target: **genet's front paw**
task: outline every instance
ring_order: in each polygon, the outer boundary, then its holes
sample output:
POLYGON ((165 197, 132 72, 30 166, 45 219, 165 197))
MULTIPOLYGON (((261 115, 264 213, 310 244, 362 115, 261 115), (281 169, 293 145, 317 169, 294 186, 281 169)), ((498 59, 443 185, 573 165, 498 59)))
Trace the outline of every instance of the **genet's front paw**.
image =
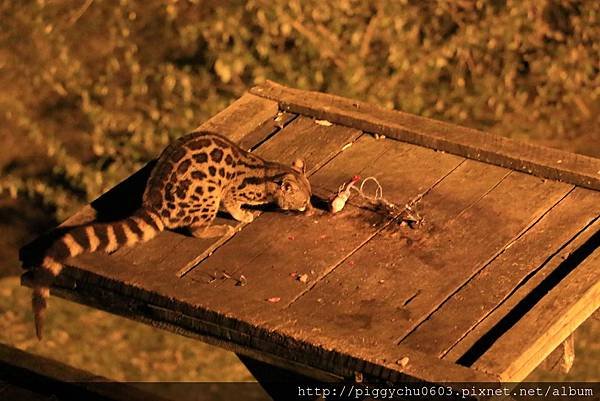
POLYGON ((257 217, 259 213, 246 210, 244 210, 242 215, 240 216, 241 218, 239 221, 246 223, 251 223, 257 217))

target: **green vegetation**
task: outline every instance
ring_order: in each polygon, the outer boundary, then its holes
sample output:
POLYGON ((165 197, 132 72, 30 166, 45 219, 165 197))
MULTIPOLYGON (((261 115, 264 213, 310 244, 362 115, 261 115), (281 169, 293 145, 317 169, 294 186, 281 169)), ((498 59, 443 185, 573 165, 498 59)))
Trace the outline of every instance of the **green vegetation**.
POLYGON ((599 141, 598 116, 600 33, 600 2, 580 0, 478 1, 473 0, 428 2, 416 1, 304 1, 268 2, 263 0, 218 2, 206 1, 117 1, 112 2, 32 1, 18 2, 4 0, 0 7, 2 22, 1 106, 3 130, 22 139, 18 147, 37 150, 40 163, 33 167, 10 159, 0 163, 3 178, 0 189, 10 195, 41 200, 62 219, 80 203, 92 199, 157 154, 171 138, 179 136, 224 107, 251 86, 268 78, 296 87, 325 91, 513 136, 534 138, 552 144, 557 140, 571 141, 570 148, 598 155, 600 150, 588 145, 599 141), (578 146, 581 133, 588 135, 578 146))

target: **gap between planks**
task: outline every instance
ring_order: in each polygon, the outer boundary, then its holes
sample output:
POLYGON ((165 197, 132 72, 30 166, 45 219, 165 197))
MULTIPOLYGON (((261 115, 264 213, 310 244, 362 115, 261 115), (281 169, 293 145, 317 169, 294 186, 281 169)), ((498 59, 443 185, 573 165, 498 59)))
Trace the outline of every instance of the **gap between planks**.
MULTIPOLYGON (((400 355, 409 355, 412 362, 405 368, 397 364, 394 360, 384 361, 373 359, 362 353, 355 355, 345 354, 334 350, 331 361, 336 367, 336 372, 319 368, 300 360, 291 359, 289 355, 303 355, 308 352, 312 354, 323 349, 313 344, 306 344, 291 337, 288 342, 273 341, 270 337, 273 333, 262 330, 253 333, 241 332, 232 326, 226 328, 213 322, 160 306, 141 301, 133 301, 127 296, 109 289, 104 289, 100 292, 94 291, 92 296, 86 294, 85 286, 80 288, 80 292, 74 292, 68 282, 71 278, 61 275, 62 283, 51 288, 54 295, 114 314, 158 328, 203 341, 212 345, 306 375, 325 382, 332 382, 350 379, 357 372, 362 372, 374 367, 382 375, 385 371, 385 380, 394 381, 410 379, 436 383, 448 380, 456 382, 474 381, 479 382, 498 382, 497 376, 466 368, 456 364, 439 360, 417 351, 401 350, 400 355), (422 378, 421 373, 434 363, 442 366, 422 378), (209 327, 214 328, 224 336, 204 330, 209 327), (297 354, 299 346, 303 354, 297 354), (243 338, 248 344, 238 341, 243 338), (347 364, 341 364, 342 359, 346 360, 347 364), (139 308, 145 312, 140 313, 139 308)), ((378 375, 371 378, 379 379, 378 375)))
MULTIPOLYGON (((485 317, 493 316, 498 311, 504 313, 492 321, 492 325, 486 329, 484 334, 457 359, 458 363, 467 366, 479 363, 478 359, 494 346, 495 342, 510 331, 512 327, 518 324, 520 319, 536 307, 539 302, 543 301, 541 294, 548 292, 561 285, 561 281, 569 276, 581 263, 585 263, 585 258, 597 248, 600 236, 600 216, 591 221, 547 260, 543 265, 536 269, 534 273, 528 275, 527 279, 485 317), (502 333, 495 333, 501 329, 502 333)), ((476 325, 471 331, 479 329, 476 325)), ((454 352, 451 348, 447 353, 454 352)))
MULTIPOLYGON (((294 297, 284 308, 285 309, 291 307, 294 303, 311 290, 319 283, 335 270, 339 266, 358 251, 373 238, 391 224, 397 222, 401 216, 395 216, 384 224, 377 230, 358 245, 355 249, 350 252, 329 269, 317 280, 316 280, 307 288, 294 297)), ((467 159, 463 159, 454 167, 432 184, 424 191, 413 197, 411 201, 417 199, 422 198, 425 196, 441 182, 464 163, 467 159)), ((386 149, 377 159, 383 156, 390 149, 386 149)))
MULTIPOLYGON (((400 344, 407 338, 421 327, 429 318, 432 315, 442 308, 446 303, 449 300, 464 288, 487 267, 495 260, 499 257, 517 241, 521 238, 541 220, 554 208, 561 202, 576 188, 572 185, 571 188, 559 199, 546 210, 527 224, 525 228, 518 233, 493 255, 488 260, 483 263, 481 268, 474 272, 463 284, 459 286, 449 295, 432 311, 414 327, 408 333, 397 339, 396 344, 400 344)), ((485 193, 489 193, 495 188, 503 182, 513 171, 509 171, 500 181, 485 193)), ((473 329, 471 329, 455 342, 454 344, 458 343, 463 338, 473 329)), ((442 358, 450 351, 448 350, 440 356, 442 358)), ((466 208, 458 214, 460 215, 469 208, 466 208)), ((480 199, 484 197, 483 195, 480 199)))
MULTIPOLYGON (((506 244, 500 253, 487 264, 475 275, 448 298, 419 325, 400 341, 406 345, 410 344, 418 349, 423 343, 423 349, 440 357, 444 357, 448 351, 474 328, 470 326, 460 329, 467 321, 460 311, 460 299, 470 299, 480 293, 476 288, 490 281, 496 269, 490 271, 491 267, 499 264, 503 265, 513 263, 514 256, 506 261, 504 256, 510 248, 510 253, 514 255, 513 245, 524 238, 529 241, 529 237, 538 230, 542 224, 542 232, 548 218, 554 219, 556 214, 564 208, 563 203, 564 199, 570 199, 575 189, 571 189, 535 221, 526 229, 506 244), (452 339, 456 334, 447 334, 456 331, 454 326, 446 328, 445 323, 452 318, 452 313, 459 314, 461 318, 458 325, 461 334, 458 338, 452 339), (480 284, 482 274, 491 274, 480 284), (447 344, 451 338, 452 344, 447 344)), ((475 305, 467 304, 467 313, 474 313, 477 320, 473 325, 475 326, 489 314, 493 312, 494 307, 489 306, 482 300, 485 309, 480 316, 475 305)), ((504 292, 501 298, 496 299, 494 294, 494 302, 502 303, 507 296, 504 292)), ((520 286, 519 281, 513 285, 520 286)), ((545 262, 540 261, 540 266, 545 262)), ((503 274, 501 269, 499 274, 503 274)))
POLYGON ((479 328, 479 324, 491 316, 504 307, 506 301, 522 290, 538 273, 546 268, 556 257, 574 244, 582 245, 578 243, 580 236, 593 226, 596 220, 596 218, 587 224, 565 243, 550 255, 537 267, 525 275, 514 288, 503 297, 497 305, 484 315, 480 317, 474 325, 457 339, 454 342, 440 357, 444 358, 453 351, 454 347, 473 332, 479 328))
POLYGON ((473 364, 473 368, 485 372, 494 372, 504 381, 521 381, 546 357, 600 306, 600 278, 597 267, 600 260, 600 231, 596 231, 583 246, 579 248, 556 269, 547 275, 538 288, 542 288, 544 295, 535 290, 520 302, 526 302, 528 297, 532 296, 533 307, 514 323, 514 327, 494 342, 490 348, 473 364), (523 337, 524 332, 536 331, 539 336, 523 337), (569 296, 575 291, 585 289, 579 297, 569 296))
POLYGON ((438 150, 550 179, 557 180, 593 189, 600 190, 600 159, 540 146, 488 133, 398 111, 380 108, 370 104, 328 94, 289 88, 271 81, 268 81, 250 89, 250 93, 279 102, 282 109, 314 117, 328 120, 335 123, 357 128, 367 132, 382 134, 395 139, 438 150))

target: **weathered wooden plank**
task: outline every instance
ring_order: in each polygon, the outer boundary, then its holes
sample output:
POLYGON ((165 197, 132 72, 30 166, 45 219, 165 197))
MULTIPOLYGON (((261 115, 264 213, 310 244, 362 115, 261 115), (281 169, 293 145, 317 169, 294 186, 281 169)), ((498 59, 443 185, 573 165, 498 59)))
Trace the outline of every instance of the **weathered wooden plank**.
POLYGON ((374 214, 348 205, 348 211, 342 218, 326 214, 308 218, 304 216, 290 216, 283 218, 274 214, 263 215, 220 248, 209 258, 205 260, 189 274, 189 279, 197 282, 198 287, 203 289, 202 293, 179 294, 194 303, 224 314, 232 313, 247 321, 257 324, 272 317, 272 313, 288 303, 322 277, 370 238, 385 223, 374 214), (222 280, 224 272, 233 279, 222 280), (239 281, 243 275, 243 286, 239 281), (217 280, 210 280, 213 275, 217 280))
POLYGON ((487 133, 397 111, 391 111, 365 103, 322 93, 297 90, 269 81, 251 89, 251 93, 278 101, 284 110, 328 120, 332 122, 357 128, 369 132, 381 134, 411 143, 447 152, 555 180, 561 180, 572 184, 600 190, 600 159, 539 146, 487 133))
POLYGON ((471 181, 475 188, 469 190, 468 185, 459 186, 455 184, 466 181, 460 176, 466 173, 468 161, 449 175, 423 198, 423 211, 430 227, 428 231, 403 229, 385 232, 377 235, 281 315, 281 319, 290 321, 276 328, 290 335, 299 332, 310 333, 311 340, 335 344, 342 337, 347 342, 360 343, 367 347, 374 343, 394 344, 411 331, 446 299, 466 282, 493 257, 569 191, 571 186, 556 182, 545 182, 529 175, 513 172, 504 178, 503 168, 488 182, 471 181), (305 316, 301 321, 294 316, 305 316))
MULTIPOLYGON (((126 291, 122 294, 106 288, 98 284, 73 279, 67 274, 63 274, 57 280, 52 293, 63 298, 138 321, 185 336, 198 339, 210 344, 286 369, 326 382, 353 379, 355 373, 370 364, 381 367, 381 376, 392 382, 410 379, 434 383, 449 382, 498 382, 497 377, 452 363, 400 346, 385 354, 385 348, 368 349, 350 344, 348 348, 332 349, 317 342, 308 342, 292 337, 285 337, 276 332, 259 326, 250 337, 247 327, 231 325, 231 321, 235 319, 225 317, 220 323, 209 313, 201 317, 185 314, 191 312, 198 316, 199 309, 190 307, 176 299, 168 299, 162 298, 160 303, 169 303, 168 307, 155 306, 139 299, 139 290, 126 291), (313 365, 308 362, 316 356, 327 356, 328 364, 313 365), (389 358, 383 359, 377 355, 385 355, 389 358)), ((25 285, 32 285, 25 274, 25 285)), ((378 379, 375 377, 364 376, 366 380, 378 379)))
POLYGON ((449 350, 443 358, 452 361, 458 361, 462 364, 470 366, 504 333, 521 317, 525 315, 531 308, 545 293, 549 284, 556 284, 556 280, 569 271, 569 266, 573 261, 585 256, 585 248, 590 249, 588 244, 592 243, 594 236, 598 237, 600 229, 600 223, 597 219, 582 230, 572 239, 559 249, 550 255, 543 265, 483 320, 472 329, 449 350), (569 264, 563 264, 571 256, 569 264))
MULTIPOLYGON (((271 306, 277 307, 289 301, 307 285, 296 279, 307 273, 307 281, 313 281, 327 273, 329 269, 368 239, 377 230, 381 223, 375 214, 348 207, 349 212, 342 217, 319 214, 309 218, 302 216, 289 216, 284 219, 277 213, 262 215, 209 258, 205 260, 190 274, 189 279, 204 284, 211 281, 207 291, 189 294, 194 302, 225 314, 234 312, 248 321, 250 309, 260 311, 271 306), (221 277, 224 271, 234 280, 211 280, 211 276, 221 277), (240 286, 239 277, 244 275, 246 285, 240 286), (268 299, 277 299, 278 302, 268 303, 268 299), (271 285, 265 286, 266 281, 271 285)), ((356 138, 358 132, 348 132, 345 137, 341 132, 335 133, 331 128, 317 125, 311 119, 299 119, 288 127, 296 129, 288 141, 273 141, 260 150, 272 157, 286 158, 305 149, 308 167, 322 165, 323 154, 329 155, 326 159, 340 151, 345 143, 356 138), (326 142, 318 142, 319 138, 328 138, 326 142)), ((357 141, 356 149, 361 144, 374 142, 372 138, 362 138, 357 141)))
POLYGON ((405 345, 441 357, 494 309, 508 297, 547 261, 548 255, 563 247, 575 237, 592 220, 600 214, 600 193, 577 187, 547 213, 542 219, 507 248, 462 288, 449 299, 401 343, 405 345))
MULTIPOLYGON (((375 213, 348 206, 345 212, 339 215, 323 214, 309 218, 298 216, 288 221, 279 219, 275 216, 263 216, 248 227, 220 249, 197 268, 190 278, 207 281, 207 274, 224 270, 238 280, 241 274, 247 279, 247 285, 239 287, 234 279, 214 284, 219 290, 192 295, 195 302, 225 314, 232 313, 244 317, 245 321, 257 324, 273 318, 274 313, 304 293, 368 240, 389 221, 375 213), (276 298, 279 302, 266 302, 276 298)), ((352 176, 352 170, 364 166, 363 173, 370 175, 381 171, 382 166, 391 166, 390 170, 379 176, 382 184, 401 188, 401 192, 389 192, 402 204, 431 186, 462 162, 460 158, 393 141, 377 141, 369 137, 358 140, 352 147, 341 154, 339 158, 347 158, 346 152, 351 153, 353 162, 343 168, 336 159, 317 172, 312 180, 334 190, 340 184, 328 185, 332 180, 328 175, 338 176, 340 172, 348 171, 347 176, 352 176), (371 160, 373 152, 384 154, 376 162, 374 168, 371 160), (386 150, 382 152, 375 151, 376 147, 386 150), (411 174, 406 173, 411 168, 411 174)), ((310 137, 303 133, 304 140, 311 141, 310 137)))
POLYGON ((522 381, 548 355, 600 306, 600 235, 596 235, 592 245, 596 250, 578 265, 572 268, 570 272, 521 318, 516 322, 512 328, 498 339, 480 359, 473 365, 476 369, 498 375, 502 381, 522 381))
POLYGON ((339 153, 346 145, 354 142, 363 133, 358 130, 338 125, 326 126, 317 124, 314 119, 301 116, 292 121, 278 136, 286 136, 286 141, 284 147, 278 137, 265 142, 254 152, 268 160, 274 160, 288 165, 296 158, 301 157, 306 161, 308 174, 313 173, 339 153))

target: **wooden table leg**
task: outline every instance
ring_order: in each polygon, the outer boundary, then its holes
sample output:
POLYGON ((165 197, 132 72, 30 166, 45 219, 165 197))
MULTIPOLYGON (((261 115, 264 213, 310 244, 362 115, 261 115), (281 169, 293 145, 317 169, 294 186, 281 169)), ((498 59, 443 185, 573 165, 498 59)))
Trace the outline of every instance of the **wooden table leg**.
MULTIPOLYGON (((252 374, 263 388, 274 401, 287 401, 297 398, 292 396, 298 395, 298 386, 306 387, 313 386, 318 386, 321 382, 303 375, 298 374, 292 371, 277 367, 269 364, 240 354, 236 354, 241 361, 252 374)), ((323 398, 317 397, 312 398, 303 396, 302 399, 307 401, 320 400, 323 398)))
POLYGON ((575 349, 574 338, 575 332, 574 332, 553 351, 544 361, 541 365, 544 370, 553 372, 568 373, 572 367, 575 356, 575 349))

